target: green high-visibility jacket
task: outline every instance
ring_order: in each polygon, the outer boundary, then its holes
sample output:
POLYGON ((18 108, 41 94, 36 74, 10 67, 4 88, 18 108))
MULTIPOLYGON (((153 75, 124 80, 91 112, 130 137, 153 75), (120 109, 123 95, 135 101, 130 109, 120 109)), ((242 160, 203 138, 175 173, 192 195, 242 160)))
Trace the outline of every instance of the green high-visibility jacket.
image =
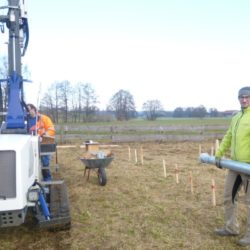
POLYGON ((237 161, 250 163, 250 107, 249 107, 245 109, 244 109, 236 114, 232 119, 230 126, 225 135, 217 151, 216 152, 215 157, 221 158, 230 148, 231 154, 231 159, 237 161))

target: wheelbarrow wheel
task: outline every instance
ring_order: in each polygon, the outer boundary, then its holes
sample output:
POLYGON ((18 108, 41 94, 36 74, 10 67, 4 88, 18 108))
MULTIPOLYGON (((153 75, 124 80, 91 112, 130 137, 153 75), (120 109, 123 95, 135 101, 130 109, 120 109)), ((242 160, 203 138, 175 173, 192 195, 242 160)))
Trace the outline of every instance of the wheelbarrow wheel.
POLYGON ((100 167, 98 170, 98 176, 99 184, 102 186, 106 185, 107 179, 105 169, 104 167, 100 167))

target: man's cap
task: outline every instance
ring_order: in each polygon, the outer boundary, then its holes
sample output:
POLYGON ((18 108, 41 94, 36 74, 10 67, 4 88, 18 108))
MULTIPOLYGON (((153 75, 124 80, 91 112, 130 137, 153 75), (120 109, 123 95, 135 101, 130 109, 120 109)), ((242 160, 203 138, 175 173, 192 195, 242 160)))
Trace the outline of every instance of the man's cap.
POLYGON ((238 93, 238 97, 243 96, 250 96, 250 87, 246 86, 248 87, 244 87, 240 89, 238 93))

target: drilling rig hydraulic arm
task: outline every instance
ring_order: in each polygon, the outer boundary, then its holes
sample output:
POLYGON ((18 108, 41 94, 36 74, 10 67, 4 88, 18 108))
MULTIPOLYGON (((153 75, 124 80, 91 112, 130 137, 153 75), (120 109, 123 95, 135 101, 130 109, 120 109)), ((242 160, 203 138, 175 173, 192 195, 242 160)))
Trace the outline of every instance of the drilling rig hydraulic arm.
POLYGON ((23 90, 23 83, 21 57, 24 55, 28 45, 29 37, 29 29, 28 24, 27 13, 25 9, 25 0, 8 0, 8 6, 0 8, 3 9, 8 9, 7 15, 0 16, 0 22, 4 23, 9 30, 8 53, 8 77, 7 81, 8 95, 8 109, 5 122, 1 129, 1 133, 27 133, 26 124, 26 106, 24 101, 23 90))

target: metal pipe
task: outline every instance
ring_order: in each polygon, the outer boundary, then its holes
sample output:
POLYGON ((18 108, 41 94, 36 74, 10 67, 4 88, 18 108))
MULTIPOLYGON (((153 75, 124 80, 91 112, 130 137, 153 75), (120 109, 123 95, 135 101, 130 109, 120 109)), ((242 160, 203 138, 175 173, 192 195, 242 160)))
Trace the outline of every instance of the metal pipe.
MULTIPOLYGON (((220 159, 220 166, 223 168, 229 169, 240 173, 244 173, 245 174, 250 175, 250 164, 242 162, 230 160, 228 159, 222 159, 224 158, 220 159)), ((207 153, 201 153, 199 157, 199 161, 202 163, 206 163, 208 164, 215 165, 216 161, 214 156, 211 156, 207 153)))

